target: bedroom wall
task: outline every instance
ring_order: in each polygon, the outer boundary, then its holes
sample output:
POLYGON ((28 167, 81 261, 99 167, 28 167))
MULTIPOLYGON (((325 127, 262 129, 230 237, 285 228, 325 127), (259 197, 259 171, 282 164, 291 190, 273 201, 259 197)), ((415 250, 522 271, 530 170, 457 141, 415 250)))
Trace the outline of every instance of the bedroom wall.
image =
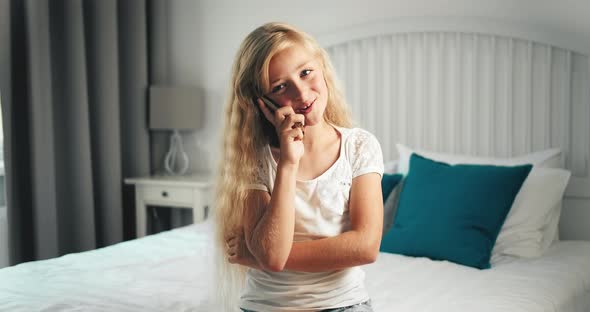
MULTIPOLYGON (((290 3, 260 0, 242 1, 220 0, 176 0, 168 3, 169 23, 167 27, 169 46, 167 65, 167 79, 170 84, 199 86, 205 90, 206 106, 206 124, 204 129, 185 136, 186 146, 191 156, 194 171, 213 171, 217 164, 222 118, 222 112, 233 56, 244 36, 255 27, 265 22, 278 20, 292 23, 314 35, 325 33, 347 26, 408 16, 456 16, 487 17, 512 20, 550 28, 561 31, 581 34, 590 40, 590 22, 585 13, 590 11, 590 2, 583 0, 552 1, 548 0, 538 1, 534 0, 518 1, 451 0, 445 1, 417 0, 413 1, 395 0, 346 1, 336 0, 313 1, 305 0, 290 3)), ((576 201, 569 211, 564 212, 562 226, 565 230, 566 237, 582 237, 590 239, 590 203, 586 200, 576 201), (587 221, 587 230, 577 228, 570 232, 568 224, 582 217, 587 221)), ((161 143, 152 151, 153 166, 158 167, 166 145, 161 143)))

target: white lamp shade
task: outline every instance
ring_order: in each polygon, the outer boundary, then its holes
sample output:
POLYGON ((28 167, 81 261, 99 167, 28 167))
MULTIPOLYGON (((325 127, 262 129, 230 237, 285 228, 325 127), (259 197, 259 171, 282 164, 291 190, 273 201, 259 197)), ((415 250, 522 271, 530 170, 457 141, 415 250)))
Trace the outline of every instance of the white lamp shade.
POLYGON ((150 86, 149 91, 149 127, 154 130, 163 129, 197 129, 201 126, 203 107, 202 95, 197 88, 185 87, 150 86))

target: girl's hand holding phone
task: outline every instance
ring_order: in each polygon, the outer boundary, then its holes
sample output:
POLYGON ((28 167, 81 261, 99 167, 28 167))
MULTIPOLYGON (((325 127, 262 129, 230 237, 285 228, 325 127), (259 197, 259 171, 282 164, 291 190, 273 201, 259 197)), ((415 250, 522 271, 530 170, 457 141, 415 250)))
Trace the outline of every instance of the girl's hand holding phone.
POLYGON ((290 106, 279 107, 276 111, 272 112, 261 99, 257 99, 257 102, 267 120, 273 124, 277 132, 280 144, 281 153, 280 162, 287 164, 294 164, 298 165, 300 160, 304 153, 303 139, 304 133, 303 131, 305 118, 303 114, 296 114, 290 106))

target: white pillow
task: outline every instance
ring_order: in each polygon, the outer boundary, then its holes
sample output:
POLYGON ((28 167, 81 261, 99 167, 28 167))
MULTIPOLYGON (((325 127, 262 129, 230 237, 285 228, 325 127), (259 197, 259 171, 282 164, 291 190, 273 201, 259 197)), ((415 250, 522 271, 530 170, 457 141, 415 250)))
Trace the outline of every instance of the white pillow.
POLYGON ((556 227, 551 229, 553 220, 559 219, 561 201, 570 177, 570 172, 565 169, 533 167, 517 195, 498 236, 492 252, 492 265, 498 256, 506 255, 530 258, 540 256, 549 246, 555 234, 550 231, 555 231, 556 227))
MULTIPOLYGON (((532 164, 533 168, 518 193, 500 232, 492 253, 492 264, 502 255, 506 255, 522 257, 534 257, 542 254, 558 234, 556 229, 559 217, 562 198, 570 176, 569 171, 550 167, 560 167, 562 163, 560 149, 550 149, 513 158, 495 158, 475 157, 466 155, 446 154, 420 150, 414 152, 428 158, 451 164, 478 164, 512 166, 526 164, 532 164)), ((413 150, 401 144, 396 144, 400 156, 398 163, 398 172, 406 175, 409 169, 409 160, 413 150)))
POLYGON ((543 237, 542 248, 546 250, 552 243, 559 240, 559 222, 562 209, 563 201, 561 201, 552 209, 552 213, 548 217, 547 224, 543 231, 543 237))
POLYGON ((393 174, 397 172, 398 162, 397 160, 392 160, 394 161, 388 161, 384 163, 384 173, 393 174))
POLYGON ((554 168, 562 168, 561 153, 561 149, 550 149, 520 156, 508 158, 499 158, 479 157, 466 155, 439 153, 428 151, 418 149, 414 150, 402 144, 396 144, 399 155, 398 164, 398 172, 406 175, 409 169, 409 160, 412 153, 416 153, 433 160, 447 163, 452 165, 457 164, 483 164, 507 166, 513 166, 527 164, 531 164, 535 166, 554 168))

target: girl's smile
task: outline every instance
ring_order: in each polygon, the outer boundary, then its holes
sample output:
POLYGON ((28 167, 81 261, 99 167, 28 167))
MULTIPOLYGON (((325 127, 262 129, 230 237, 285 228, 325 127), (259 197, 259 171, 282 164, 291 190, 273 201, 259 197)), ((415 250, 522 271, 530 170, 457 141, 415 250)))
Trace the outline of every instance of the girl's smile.
POLYGON ((305 115, 311 112, 314 102, 315 104, 315 99, 313 102, 308 105, 305 106, 301 108, 296 109, 295 112, 299 114, 303 114, 305 115))

